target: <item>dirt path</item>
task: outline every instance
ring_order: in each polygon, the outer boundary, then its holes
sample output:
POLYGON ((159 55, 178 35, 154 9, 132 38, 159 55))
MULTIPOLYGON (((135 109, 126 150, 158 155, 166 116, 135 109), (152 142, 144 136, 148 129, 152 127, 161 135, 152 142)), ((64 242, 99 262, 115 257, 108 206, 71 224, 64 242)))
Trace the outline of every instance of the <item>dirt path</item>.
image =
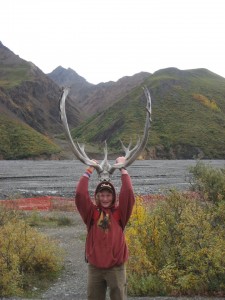
POLYGON ((66 226, 55 228, 48 228, 41 231, 46 234, 52 238, 58 241, 60 246, 65 250, 65 261, 64 270, 60 277, 55 284, 51 287, 42 295, 42 299, 87 299, 86 295, 87 275, 87 266, 84 260, 84 248, 86 228, 82 223, 80 217, 77 213, 70 213, 70 219, 71 217, 75 225, 71 226, 66 226))
MULTIPOLYGON (((75 225, 70 226, 55 228, 49 228, 41 230, 41 231, 60 243, 59 244, 65 251, 65 268, 63 272, 57 282, 52 286, 43 294, 41 299, 62 299, 60 300, 69 299, 86 300, 87 298, 86 292, 87 282, 87 265, 84 260, 84 249, 86 233, 86 229, 82 222, 81 218, 78 213, 67 213, 73 221, 75 225)), ((144 300, 150 298, 128 298, 131 299, 140 299, 144 300)))

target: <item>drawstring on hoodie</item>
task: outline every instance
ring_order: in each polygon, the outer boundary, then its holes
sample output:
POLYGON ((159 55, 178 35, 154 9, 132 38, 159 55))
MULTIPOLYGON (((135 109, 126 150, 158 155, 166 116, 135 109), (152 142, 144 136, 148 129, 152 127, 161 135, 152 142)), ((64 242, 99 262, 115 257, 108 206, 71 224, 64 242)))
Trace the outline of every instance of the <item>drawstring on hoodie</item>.
POLYGON ((101 210, 99 219, 98 220, 97 225, 104 230, 105 230, 109 229, 110 225, 110 218, 109 214, 104 211, 101 210))

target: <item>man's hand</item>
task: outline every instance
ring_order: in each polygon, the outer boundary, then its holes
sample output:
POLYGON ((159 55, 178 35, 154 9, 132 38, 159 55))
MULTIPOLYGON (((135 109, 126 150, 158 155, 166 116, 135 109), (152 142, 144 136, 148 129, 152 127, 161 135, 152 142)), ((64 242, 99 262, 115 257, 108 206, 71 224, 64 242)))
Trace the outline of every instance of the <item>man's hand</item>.
MULTIPOLYGON (((119 157, 116 159, 116 164, 121 165, 123 165, 126 161, 125 157, 123 156, 119 157)), ((122 167, 120 168, 121 174, 128 174, 127 170, 125 168, 122 167)))
MULTIPOLYGON (((92 174, 95 169, 93 166, 89 166, 86 170, 86 174, 87 173, 90 175, 92 174)), ((93 163, 98 163, 98 161, 93 159, 92 158, 93 163)), ((89 177, 90 177, 90 176, 89 176, 89 177)))
POLYGON ((125 163, 126 160, 124 156, 120 156, 122 157, 118 157, 116 160, 116 164, 121 164, 125 163))

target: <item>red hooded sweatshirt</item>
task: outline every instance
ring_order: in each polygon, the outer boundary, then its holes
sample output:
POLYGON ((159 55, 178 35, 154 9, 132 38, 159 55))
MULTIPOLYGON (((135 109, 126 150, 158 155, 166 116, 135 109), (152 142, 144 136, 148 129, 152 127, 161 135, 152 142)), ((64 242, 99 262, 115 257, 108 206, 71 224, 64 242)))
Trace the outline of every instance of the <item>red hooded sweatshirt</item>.
POLYGON ((130 176, 126 174, 121 175, 122 184, 119 196, 119 203, 116 207, 115 204, 109 208, 103 208, 94 204, 91 199, 88 190, 88 183, 89 179, 85 176, 82 176, 77 186, 75 200, 77 208, 88 230, 86 242, 86 257, 89 263, 99 268, 107 269, 115 266, 119 266, 128 260, 128 250, 123 231, 131 215, 133 206, 135 200, 130 176), (106 216, 108 221, 105 227, 100 225, 102 216, 106 216))

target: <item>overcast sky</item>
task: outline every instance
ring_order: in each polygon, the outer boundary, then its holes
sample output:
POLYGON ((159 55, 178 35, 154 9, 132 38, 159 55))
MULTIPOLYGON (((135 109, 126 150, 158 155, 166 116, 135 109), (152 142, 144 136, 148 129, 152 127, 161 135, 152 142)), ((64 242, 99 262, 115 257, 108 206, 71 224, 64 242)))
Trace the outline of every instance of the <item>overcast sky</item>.
POLYGON ((60 65, 65 68, 71 68, 88 81, 92 83, 106 82, 111 80, 115 81, 124 76, 128 76, 144 71, 151 73, 163 68, 172 67, 184 69, 206 68, 213 72, 225 77, 225 10, 223 6, 224 0, 37 0, 1 0, 0 30, 0 40, 7 47, 22 58, 35 64, 44 72, 48 73, 60 65))

